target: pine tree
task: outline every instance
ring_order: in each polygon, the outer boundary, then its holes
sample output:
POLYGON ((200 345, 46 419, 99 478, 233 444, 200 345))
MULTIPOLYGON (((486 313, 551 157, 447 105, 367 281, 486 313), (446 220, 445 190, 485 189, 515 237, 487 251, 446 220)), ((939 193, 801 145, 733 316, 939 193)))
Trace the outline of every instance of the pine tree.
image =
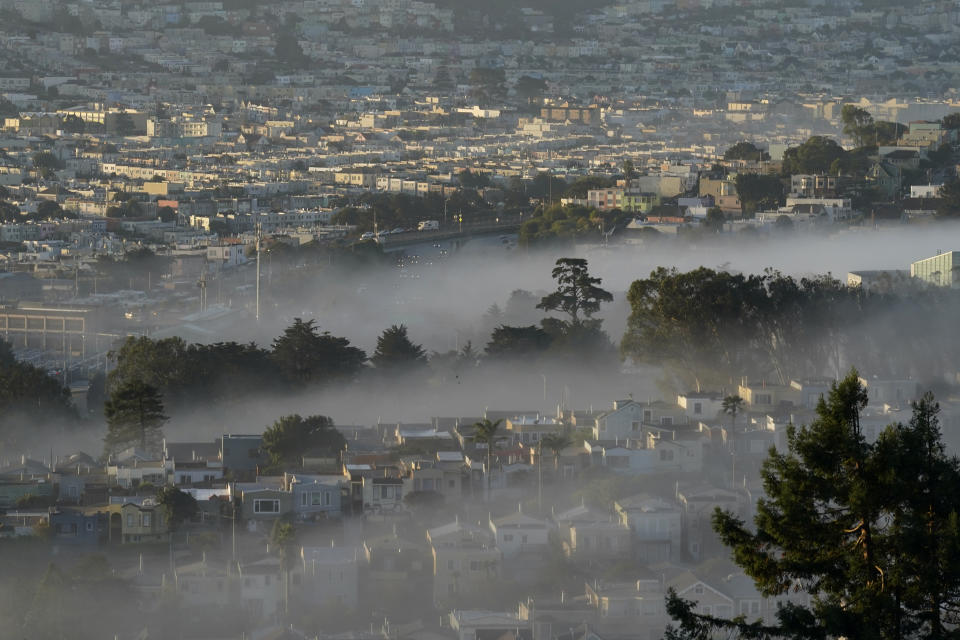
POLYGON ((153 455, 159 455, 162 442, 162 426, 169 418, 163 413, 164 409, 161 395, 156 388, 140 381, 135 380, 126 383, 114 390, 104 405, 104 409, 108 430, 105 439, 105 453, 108 457, 131 446, 139 446, 143 451, 153 455))
POLYGON ((407 333, 407 328, 403 325, 393 325, 383 332, 377 341, 377 346, 371 361, 377 369, 385 372, 417 369, 423 367, 427 361, 426 354, 423 348, 410 340, 407 333))
POLYGON ((740 619, 729 620, 693 613, 693 603, 668 595, 668 613, 681 624, 667 638, 707 638, 720 630, 747 638, 814 638, 845 637, 851 640, 892 640, 948 637, 947 626, 960 610, 960 495, 960 461, 945 454, 937 418, 938 407, 929 394, 913 406, 913 418, 908 425, 890 425, 873 444, 865 441, 859 418, 867 402, 866 391, 854 370, 817 406, 817 418, 808 426, 788 429, 788 452, 772 453, 761 469, 766 497, 759 500, 753 528, 729 513, 717 511, 712 522, 722 541, 732 549, 735 560, 765 596, 780 596, 801 588, 812 597, 810 606, 790 605, 780 609, 776 626, 740 619))

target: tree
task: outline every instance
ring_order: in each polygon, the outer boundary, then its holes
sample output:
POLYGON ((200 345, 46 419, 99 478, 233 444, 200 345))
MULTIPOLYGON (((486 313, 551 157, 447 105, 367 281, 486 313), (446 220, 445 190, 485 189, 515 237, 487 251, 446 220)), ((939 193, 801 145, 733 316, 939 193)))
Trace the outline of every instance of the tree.
POLYGON ((293 524, 285 519, 277 519, 271 530, 270 541, 280 558, 281 569, 283 573, 284 588, 283 592, 284 602, 284 613, 289 614, 290 573, 296 561, 297 539, 297 534, 293 524))
POLYGON ((542 437, 539 443, 541 447, 545 447, 553 453, 554 457, 554 473, 558 472, 560 455, 563 451, 573 443, 573 439, 567 433, 551 433, 542 437))
POLYGON ((737 414, 742 411, 742 409, 745 403, 744 399, 738 395, 732 394, 724 397, 722 401, 722 409, 723 413, 731 417, 731 433, 735 432, 736 418, 737 414))
POLYGON ((290 465, 299 466, 303 453, 316 449, 324 449, 339 455, 346 447, 346 439, 334 426, 333 421, 327 416, 315 415, 304 418, 296 414, 281 417, 264 432, 262 448, 267 453, 274 468, 290 465))
POLYGON ((371 358, 371 363, 380 371, 397 373, 422 368, 427 362, 426 354, 423 348, 419 345, 412 343, 407 334, 407 328, 403 325, 393 325, 387 329, 378 337, 376 350, 371 358))
POLYGON ((134 380, 117 387, 111 394, 103 407, 108 429, 105 439, 105 452, 108 457, 130 446, 137 445, 148 454, 159 455, 162 437, 161 427, 169 419, 163 412, 162 396, 156 388, 139 380, 134 380))
POLYGON ((718 207, 714 206, 709 209, 704 220, 704 227, 715 233, 721 233, 726 223, 726 217, 722 210, 718 207))
POLYGON ((865 133, 874 122, 872 115, 867 111, 852 104, 845 104, 841 110, 841 120, 844 126, 843 133, 853 139, 857 147, 864 146, 865 133))
POLYGON ((331 336, 328 332, 320 333, 313 320, 304 321, 299 318, 294 318, 294 322, 273 342, 272 357, 280 369, 281 373, 291 380, 303 384, 315 382, 324 383, 353 379, 360 373, 367 358, 362 349, 351 346, 348 339, 331 336))
POLYGON ((38 217, 43 220, 49 220, 63 217, 63 211, 61 207, 56 201, 44 200, 38 204, 37 211, 38 217))
POLYGON ((480 443, 486 443, 487 451, 486 455, 487 461, 486 467, 487 481, 487 498, 489 501, 490 496, 492 475, 492 463, 493 451, 497 434, 502 423, 502 420, 491 421, 485 418, 473 424, 474 430, 474 441, 480 443))
POLYGON ((784 154, 782 171, 784 175, 828 173, 836 160, 844 159, 845 153, 842 147, 833 139, 823 136, 813 136, 799 146, 787 149, 784 154))
POLYGON ((542 97, 547 88, 547 82, 542 78, 536 78, 526 75, 522 75, 517 81, 514 88, 518 97, 528 101, 533 101, 542 97))
POLYGON ((942 120, 942 124, 945 129, 951 130, 955 130, 960 129, 960 112, 954 112, 945 116, 942 120))
POLYGON ((82 134, 85 132, 86 124, 82 118, 72 114, 69 114, 62 119, 62 126, 63 130, 69 133, 82 134))
POLYGON ((548 311, 557 311, 567 315, 571 326, 578 326, 584 319, 589 320, 593 314, 599 311, 602 302, 609 302, 613 300, 612 294, 599 287, 601 279, 589 275, 587 259, 571 258, 559 258, 551 274, 558 286, 556 291, 542 298, 536 308, 548 311))
POLYGON ((32 157, 33 168, 50 171, 63 169, 65 165, 57 156, 50 152, 44 151, 35 153, 32 157))
POLYGON ((156 498, 157 502, 161 507, 170 532, 176 532, 183 523, 195 517, 199 511, 198 503, 192 495, 172 486, 164 486, 158 490, 156 498))
POLYGON ((960 484, 960 460, 945 454, 936 417, 938 408, 929 394, 913 406, 913 417, 908 425, 891 425, 871 444, 865 438, 859 421, 868 397, 854 370, 819 402, 815 419, 808 427, 789 427, 786 453, 771 452, 762 469, 765 498, 759 499, 753 528, 733 514, 717 510, 712 522, 722 541, 732 549, 734 558, 765 596, 779 596, 801 588, 811 596, 811 606, 793 604, 779 610, 778 624, 765 627, 742 620, 723 620, 693 613, 690 606, 671 595, 667 608, 681 624, 679 638, 705 637, 698 632, 722 629, 749 637, 825 638, 843 636, 855 640, 885 640, 947 637, 944 624, 960 607, 960 531, 957 524, 960 507, 958 492, 942 490, 960 484))
POLYGON ((778 176, 742 173, 738 173, 735 179, 735 185, 744 215, 752 214, 759 210, 777 208, 782 202, 784 191, 783 184, 778 176))
POLYGON ((724 157, 725 160, 740 160, 757 162, 770 160, 770 156, 767 152, 760 149, 750 142, 743 141, 735 144, 726 150, 724 157))
POLYGON ((520 327, 501 325, 493 331, 490 339, 485 347, 485 352, 488 357, 498 359, 527 359, 545 353, 552 343, 552 337, 544 330, 534 325, 520 327))
POLYGON ((136 131, 136 126, 131 115, 125 111, 121 111, 116 117, 114 127, 115 125, 116 134, 123 137, 133 135, 136 131))
POLYGON ((953 178, 946 181, 941 187, 939 191, 939 199, 936 210, 939 217, 948 218, 955 218, 960 216, 960 179, 953 178))

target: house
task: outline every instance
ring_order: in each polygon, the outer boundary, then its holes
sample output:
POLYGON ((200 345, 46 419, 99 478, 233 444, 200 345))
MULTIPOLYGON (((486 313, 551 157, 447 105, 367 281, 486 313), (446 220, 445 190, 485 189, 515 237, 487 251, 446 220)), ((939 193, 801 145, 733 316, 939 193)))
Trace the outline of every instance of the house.
POLYGON ((690 423, 685 408, 679 405, 660 401, 653 401, 642 403, 630 399, 614 401, 613 410, 596 416, 593 435, 595 440, 606 440, 636 438, 642 434, 644 425, 657 426, 669 428, 690 423))
POLYGON ((522 506, 518 511, 503 517, 495 519, 488 517, 488 525, 495 538, 495 544, 505 558, 527 552, 542 552, 547 550, 549 543, 548 537, 551 528, 547 522, 523 513, 522 506))
POLYGON ((96 545, 106 541, 108 534, 109 521, 107 512, 101 510, 89 511, 73 508, 60 507, 49 510, 49 519, 51 542, 56 545, 62 544, 69 545, 96 545))
POLYGON ((127 502, 120 507, 121 527, 120 531, 122 544, 164 542, 169 538, 169 532, 162 509, 153 500, 147 499, 140 504, 133 502, 127 502))
POLYGON ((723 405, 723 395, 719 393, 703 392, 689 392, 677 395, 677 405, 683 409, 689 420, 709 420, 714 418, 722 411, 723 405))
POLYGON ((270 556, 251 562, 238 564, 238 578, 240 590, 239 600, 244 612, 254 620, 272 620, 281 611, 283 596, 280 561, 276 556, 270 556))
POLYGON ((660 578, 641 568, 638 572, 638 580, 627 582, 602 582, 586 583, 585 588, 587 600, 599 612, 598 633, 650 640, 657 640, 662 637, 663 630, 669 620, 665 610, 665 590, 660 578))
POLYGON ((234 483, 231 487, 231 498, 240 498, 242 517, 251 528, 257 528, 257 521, 272 521, 284 515, 294 513, 293 492, 283 490, 280 479, 258 478, 258 482, 248 483, 234 483))
POLYGON ((834 382, 833 378, 806 378, 801 380, 791 380, 790 387, 798 392, 797 405, 807 409, 815 409, 821 398, 827 397, 834 382))
POLYGON ((629 527, 633 535, 634 558, 647 564, 680 559, 682 552, 682 510, 680 504, 675 501, 644 494, 640 494, 627 498, 616 500, 614 506, 621 523, 629 527))
POLYGON ((749 383, 745 380, 738 386, 738 395, 743 399, 748 411, 768 411, 785 405, 792 406, 798 403, 799 399, 798 390, 789 385, 770 384, 765 382, 757 383, 749 383))
POLYGON ((931 285, 951 288, 960 286, 960 251, 946 251, 934 256, 913 262, 910 266, 910 276, 931 285))
POLYGON ((675 590, 679 597, 695 602, 694 613, 729 619, 734 616, 735 604, 733 599, 715 587, 708 584, 689 571, 684 571, 666 582, 666 586, 675 590))
POLYGON ((432 587, 432 563, 430 549, 423 541, 412 541, 399 536, 395 526, 392 531, 386 534, 365 540, 362 546, 366 569, 365 578, 362 582, 365 588, 365 597, 375 601, 394 597, 398 594, 412 589, 421 594, 432 587))
POLYGON ((268 462, 268 457, 262 449, 263 440, 262 435, 242 435, 224 434, 219 440, 220 459, 225 472, 230 471, 234 473, 255 473, 259 467, 268 462))
POLYGON ((533 640, 529 622, 521 619, 518 614, 477 610, 461 610, 455 609, 449 613, 449 622, 451 630, 457 634, 457 640, 497 640, 508 636, 516 640, 533 640))
POLYGON ((302 547, 300 551, 300 565, 298 569, 303 575, 299 596, 307 602, 324 604, 340 610, 356 611, 359 604, 359 570, 361 561, 365 559, 356 547, 340 547, 332 545, 327 547, 302 547))
POLYGON ((240 594, 240 584, 235 574, 231 574, 227 567, 218 566, 214 563, 209 563, 204 556, 201 561, 176 567, 174 575, 176 590, 193 607, 198 607, 207 609, 227 606, 235 602, 240 594))
POLYGON ((430 545, 433 562, 433 597, 435 603, 448 602, 472 596, 490 588, 499 577, 501 568, 501 551, 496 547, 494 537, 490 532, 479 527, 465 524, 456 519, 453 523, 427 530, 427 540, 430 545))
POLYGON ((719 540, 712 527, 712 516, 717 508, 741 517, 746 515, 743 508, 745 499, 739 492, 708 486, 701 486, 680 491, 677 496, 683 513, 682 523, 683 527, 684 550, 687 556, 694 561, 723 555, 726 548, 719 540))
POLYGON ((343 493, 349 490, 349 477, 342 475, 328 475, 284 474, 284 485, 288 491, 292 491, 294 512, 299 520, 318 520, 342 515, 341 504, 343 493))
POLYGON ((553 515, 554 520, 565 556, 577 562, 591 562, 595 560, 607 560, 623 557, 631 552, 631 530, 612 513, 601 512, 584 505, 581 505, 553 515))
POLYGON ((867 377, 860 377, 859 382, 866 390, 868 398, 868 405, 876 407, 886 404, 895 407, 901 408, 909 406, 910 402, 918 399, 920 392, 919 384, 916 380, 906 379, 867 377))
POLYGON ((441 494, 449 501, 455 501, 461 497, 464 489, 465 463, 463 453, 455 452, 438 451, 432 459, 417 458, 403 462, 406 473, 404 478, 403 491, 404 495, 418 491, 433 491, 441 494))

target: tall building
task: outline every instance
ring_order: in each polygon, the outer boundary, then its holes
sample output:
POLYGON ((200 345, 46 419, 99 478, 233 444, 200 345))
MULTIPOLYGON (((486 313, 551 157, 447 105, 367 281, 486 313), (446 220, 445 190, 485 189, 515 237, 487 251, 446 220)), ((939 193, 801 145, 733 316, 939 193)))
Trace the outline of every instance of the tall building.
POLYGON ((960 285, 960 251, 951 251, 940 253, 931 257, 911 263, 910 276, 936 286, 953 287, 960 285))

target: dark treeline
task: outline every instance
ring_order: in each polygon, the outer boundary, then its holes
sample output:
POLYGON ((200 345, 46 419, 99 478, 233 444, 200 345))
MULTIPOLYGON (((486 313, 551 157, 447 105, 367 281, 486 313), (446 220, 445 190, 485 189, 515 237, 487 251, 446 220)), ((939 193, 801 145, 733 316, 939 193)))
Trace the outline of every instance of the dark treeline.
POLYGON ((634 281, 628 295, 631 313, 621 347, 622 354, 638 361, 663 366, 679 386, 729 387, 743 376, 785 384, 792 378, 827 376, 836 378, 853 362, 868 374, 892 377, 913 377, 934 383, 931 372, 951 371, 960 355, 960 345, 951 338, 960 300, 955 291, 917 285, 906 278, 871 291, 849 286, 828 275, 799 279, 768 270, 762 274, 744 275, 703 268, 684 273, 660 267, 645 279, 634 281))

